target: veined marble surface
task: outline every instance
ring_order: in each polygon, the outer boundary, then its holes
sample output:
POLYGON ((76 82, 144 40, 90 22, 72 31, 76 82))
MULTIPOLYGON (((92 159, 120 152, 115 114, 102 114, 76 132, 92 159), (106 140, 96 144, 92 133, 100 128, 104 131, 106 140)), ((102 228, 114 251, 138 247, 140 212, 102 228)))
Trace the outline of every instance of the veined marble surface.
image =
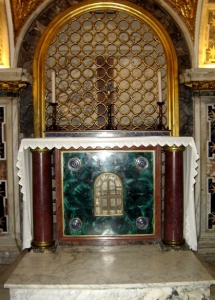
POLYGON ((202 265, 191 251, 179 251, 175 252, 171 251, 162 252, 159 245, 131 245, 127 246, 91 247, 58 247, 56 253, 37 253, 31 252, 25 255, 4 286, 10 289, 10 295, 12 300, 34 300, 76 299, 80 300, 115 299, 146 299, 150 300, 155 299, 210 299, 210 285, 215 284, 215 281, 202 265))

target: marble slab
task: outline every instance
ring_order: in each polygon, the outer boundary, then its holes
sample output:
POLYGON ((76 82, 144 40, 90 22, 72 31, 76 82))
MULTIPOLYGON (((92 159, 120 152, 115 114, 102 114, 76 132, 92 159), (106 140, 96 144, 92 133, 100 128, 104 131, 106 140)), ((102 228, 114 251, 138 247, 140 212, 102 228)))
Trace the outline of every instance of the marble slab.
POLYGON ((49 131, 45 132, 45 137, 81 137, 98 137, 96 138, 103 137, 129 137, 144 136, 170 136, 170 131, 166 130, 161 130, 155 131, 157 130, 149 131, 151 130, 140 131, 110 130, 98 130, 96 131, 92 131, 74 132, 54 131, 49 131))
POLYGON ((121 299, 125 300, 156 299, 197 299, 210 299, 210 287, 215 281, 195 256, 192 251, 162 251, 159 245, 140 245, 97 247, 58 247, 56 253, 37 253, 31 252, 25 255, 4 286, 10 289, 10 300, 44 300, 67 299, 89 300, 106 299, 110 300, 121 299))

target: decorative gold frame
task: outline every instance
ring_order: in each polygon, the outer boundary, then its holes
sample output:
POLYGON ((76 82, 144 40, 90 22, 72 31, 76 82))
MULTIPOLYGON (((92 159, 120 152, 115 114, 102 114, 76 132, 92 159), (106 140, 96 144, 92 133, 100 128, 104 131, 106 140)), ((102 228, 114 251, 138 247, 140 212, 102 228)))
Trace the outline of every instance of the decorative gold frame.
POLYGON ((106 1, 85 1, 71 7, 60 14, 51 22, 43 33, 38 43, 35 53, 33 65, 33 76, 34 116, 34 131, 35 137, 43 137, 45 129, 45 87, 43 79, 45 75, 45 59, 47 51, 59 28, 72 18, 83 13, 97 9, 102 9, 106 8, 120 10, 132 15, 146 22, 157 34, 161 41, 167 60, 167 79, 168 93, 167 97, 168 105, 168 126, 172 136, 178 136, 179 132, 179 112, 178 89, 178 71, 177 58, 174 46, 168 34, 165 29, 156 18, 153 17, 150 13, 136 5, 126 1, 117 1, 117 3, 106 1))

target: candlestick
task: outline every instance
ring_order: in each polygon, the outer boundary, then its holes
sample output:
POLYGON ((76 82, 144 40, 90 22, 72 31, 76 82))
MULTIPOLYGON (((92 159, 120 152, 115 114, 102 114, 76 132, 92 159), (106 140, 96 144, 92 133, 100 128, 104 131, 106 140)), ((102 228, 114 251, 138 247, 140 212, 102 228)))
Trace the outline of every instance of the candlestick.
POLYGON ((161 77, 161 73, 159 70, 157 74, 158 78, 158 102, 162 103, 163 102, 162 97, 162 86, 161 77))
POLYGON ((52 103, 56 103, 55 92, 55 71, 52 71, 52 103))
POLYGON ((59 105, 55 102, 56 103, 51 102, 50 104, 52 107, 52 123, 51 128, 50 126, 51 131, 57 131, 59 130, 59 126, 57 124, 57 117, 56 119, 57 115, 57 105, 59 105))
POLYGON ((112 125, 112 112, 111 114, 112 105, 111 101, 107 104, 108 116, 108 124, 101 129, 106 130, 117 130, 117 127, 112 125))
POLYGON ((164 102, 159 102, 159 101, 157 102, 159 109, 158 122, 155 127, 155 130, 168 130, 168 127, 165 127, 163 123, 163 115, 162 108, 164 104, 164 102))

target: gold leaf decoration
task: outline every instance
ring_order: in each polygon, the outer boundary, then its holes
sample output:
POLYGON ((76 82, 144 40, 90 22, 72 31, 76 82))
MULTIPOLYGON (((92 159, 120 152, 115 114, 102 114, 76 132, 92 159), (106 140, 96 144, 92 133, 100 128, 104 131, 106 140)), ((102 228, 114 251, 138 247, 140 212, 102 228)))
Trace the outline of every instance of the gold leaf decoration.
MULTIPOLYGON (((17 39, 19 33, 26 22, 28 18, 39 6, 45 0, 10 0, 11 2, 12 14, 13 18, 14 26, 15 39, 17 39)), ((193 40, 194 40, 195 30, 196 15, 198 0, 166 0, 164 1, 168 4, 176 11, 179 16, 183 21, 188 29, 193 40)))
POLYGON ((10 0, 11 2, 12 15, 13 19, 14 27, 14 31, 15 39, 17 39, 18 35, 29 17, 44 0, 10 0))
POLYGON ((192 38, 192 40, 194 40, 195 32, 196 16, 198 0, 165 0, 165 2, 169 4, 177 13, 183 21, 188 29, 192 38))

